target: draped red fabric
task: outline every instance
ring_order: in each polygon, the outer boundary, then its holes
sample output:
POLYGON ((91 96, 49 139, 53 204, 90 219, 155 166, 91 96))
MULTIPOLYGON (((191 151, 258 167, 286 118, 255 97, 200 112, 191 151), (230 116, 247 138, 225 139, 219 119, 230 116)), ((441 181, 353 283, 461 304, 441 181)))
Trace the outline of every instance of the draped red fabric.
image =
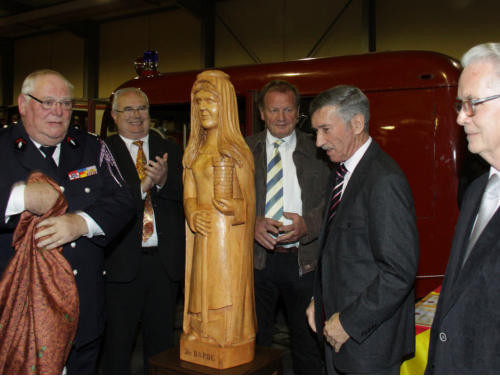
POLYGON ((56 205, 41 217, 27 211, 23 212, 14 233, 12 244, 16 252, 3 274, 0 284, 0 374, 61 374, 71 347, 76 332, 79 312, 79 302, 76 284, 71 267, 61 252, 62 247, 51 250, 37 248, 34 240, 35 226, 45 218, 64 214, 67 209, 67 203, 57 184, 46 176, 38 172, 33 172, 27 182, 47 182, 60 192, 56 205))

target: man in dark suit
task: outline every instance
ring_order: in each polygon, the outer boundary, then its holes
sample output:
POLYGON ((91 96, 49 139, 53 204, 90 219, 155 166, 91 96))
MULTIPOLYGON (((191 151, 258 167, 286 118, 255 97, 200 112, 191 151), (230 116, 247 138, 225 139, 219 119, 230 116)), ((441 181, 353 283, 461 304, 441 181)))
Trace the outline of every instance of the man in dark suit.
POLYGON ((59 184, 68 202, 68 212, 62 216, 48 218, 40 223, 45 227, 36 233, 35 238, 48 237, 38 242, 38 247, 50 249, 63 246, 63 254, 73 269, 79 295, 80 311, 77 333, 66 366, 68 373, 92 374, 96 372, 96 364, 104 322, 104 275, 103 248, 133 216, 132 199, 106 146, 94 136, 74 129, 68 129, 72 110, 73 86, 59 73, 48 69, 31 73, 25 80, 18 101, 22 122, 0 132, 0 158, 4 166, 0 172, 0 200, 2 208, 0 243, 0 270, 4 270, 14 251, 11 246, 13 232, 21 213, 26 210, 38 215, 46 213, 54 204, 58 194, 48 183, 24 183, 30 173, 36 170, 43 172, 59 184))
POLYGON ((357 88, 350 86, 337 86, 320 94, 311 102, 310 109, 312 125, 317 132, 316 145, 325 150, 331 161, 340 164, 333 173, 329 186, 329 203, 325 211, 320 239, 320 252, 313 299, 306 312, 311 328, 325 338, 325 359, 328 373, 343 373, 398 374, 402 359, 414 352, 415 340, 414 315, 414 282, 417 270, 419 250, 415 213, 411 191, 404 175, 398 166, 378 145, 368 134, 369 104, 367 97, 357 88))
POLYGON ((130 373, 130 362, 139 322, 142 322, 144 367, 147 374, 147 358, 174 345, 174 326, 175 308, 179 285, 184 275, 185 233, 182 197, 182 169, 180 148, 150 129, 149 104, 146 94, 138 88, 124 88, 114 93, 112 116, 118 128, 118 135, 111 136, 106 140, 122 173, 135 202, 137 219, 126 228, 121 239, 109 248, 106 255, 106 294, 107 324, 104 345, 104 373, 130 373), (141 162, 146 162, 145 166, 141 167, 141 162))
POLYGON ((322 373, 322 363, 319 347, 314 335, 308 327, 303 313, 311 298, 316 264, 316 250, 321 221, 321 214, 324 208, 324 196, 329 170, 326 159, 318 158, 312 137, 295 128, 298 121, 300 97, 296 88, 287 81, 270 81, 261 91, 259 98, 259 110, 267 130, 247 138, 247 142, 253 154, 255 165, 256 216, 254 251, 256 309, 258 322, 257 345, 271 346, 278 300, 282 298, 291 335, 291 346, 294 372, 298 374, 313 374, 322 373), (274 188, 267 189, 267 180, 274 181, 266 171, 274 159, 274 155, 280 156, 282 180, 281 190, 274 188), (280 219, 266 211, 268 192, 273 190, 281 193, 280 219), (273 146, 280 142, 279 147, 273 146))
POLYGON ((490 166, 489 172, 481 176, 473 182, 465 193, 453 241, 449 260, 430 336, 429 353, 426 374, 500 374, 500 231, 500 213, 497 209, 500 203, 500 186, 499 182, 500 158, 500 43, 489 43, 473 47, 462 58, 463 71, 460 77, 457 96, 458 124, 464 127, 470 152, 480 155, 490 166))

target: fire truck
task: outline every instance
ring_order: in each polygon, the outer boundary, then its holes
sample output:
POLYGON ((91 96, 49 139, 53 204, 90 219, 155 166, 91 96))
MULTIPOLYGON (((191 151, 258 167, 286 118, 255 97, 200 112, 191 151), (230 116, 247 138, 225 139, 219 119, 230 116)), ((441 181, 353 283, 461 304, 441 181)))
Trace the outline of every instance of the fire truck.
MULTIPOLYGON (((259 90, 270 80, 283 79, 297 86, 302 96, 300 106, 301 120, 298 126, 308 133, 312 129, 307 115, 310 101, 320 92, 336 85, 345 84, 357 86, 369 97, 371 109, 370 133, 383 149, 394 158, 406 175, 412 190, 415 204, 420 243, 420 259, 417 280, 417 296, 421 297, 441 284, 448 258, 458 213, 457 194, 461 177, 460 170, 467 153, 463 130, 456 124, 456 113, 453 106, 456 97, 458 80, 461 68, 457 61, 440 53, 421 51, 398 51, 315 59, 222 68, 229 75, 237 94, 240 125, 244 137, 264 129, 264 125, 260 119, 256 101, 259 90)), ((153 67, 142 65, 138 71, 138 76, 124 83, 118 87, 139 87, 148 95, 153 128, 182 145, 186 144, 189 131, 190 101, 190 92, 198 71, 191 71, 161 74, 153 67)), ((115 129, 108 110, 103 117, 100 133, 103 138, 115 129)))

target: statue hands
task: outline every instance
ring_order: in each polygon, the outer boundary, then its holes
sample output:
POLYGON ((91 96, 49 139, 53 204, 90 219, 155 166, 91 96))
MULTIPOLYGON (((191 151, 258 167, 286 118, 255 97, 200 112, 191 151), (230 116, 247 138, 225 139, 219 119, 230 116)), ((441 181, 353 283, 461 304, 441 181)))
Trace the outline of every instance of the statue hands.
POLYGON ((222 198, 217 199, 213 198, 213 203, 216 209, 223 214, 227 216, 231 216, 234 215, 236 207, 236 200, 234 199, 222 198))
POLYGON ((204 236, 208 236, 211 230, 211 221, 212 223, 210 211, 204 210, 200 210, 193 214, 194 231, 199 233, 204 236))

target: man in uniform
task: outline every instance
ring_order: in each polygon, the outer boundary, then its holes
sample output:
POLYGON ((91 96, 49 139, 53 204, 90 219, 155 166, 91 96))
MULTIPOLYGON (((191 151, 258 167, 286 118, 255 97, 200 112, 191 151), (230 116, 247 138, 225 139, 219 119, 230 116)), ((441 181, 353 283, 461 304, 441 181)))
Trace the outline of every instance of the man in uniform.
POLYGON ((50 217, 41 222, 41 229, 35 233, 38 247, 50 250, 63 245, 63 254, 72 267, 79 295, 80 311, 77 333, 66 366, 68 373, 95 374, 101 335, 104 327, 104 267, 103 248, 133 216, 132 199, 106 146, 94 136, 69 128, 72 109, 73 87, 59 72, 48 70, 32 72, 24 81, 18 103, 22 121, 18 125, 9 127, 0 133, 0 157, 3 163, 0 173, 1 232, 0 237, 0 269, 2 273, 14 253, 11 243, 13 231, 21 213, 26 210, 38 215, 46 213, 55 203, 59 193, 47 183, 26 183, 29 174, 36 170, 43 172, 59 184, 68 202, 67 213, 58 217, 50 217))

